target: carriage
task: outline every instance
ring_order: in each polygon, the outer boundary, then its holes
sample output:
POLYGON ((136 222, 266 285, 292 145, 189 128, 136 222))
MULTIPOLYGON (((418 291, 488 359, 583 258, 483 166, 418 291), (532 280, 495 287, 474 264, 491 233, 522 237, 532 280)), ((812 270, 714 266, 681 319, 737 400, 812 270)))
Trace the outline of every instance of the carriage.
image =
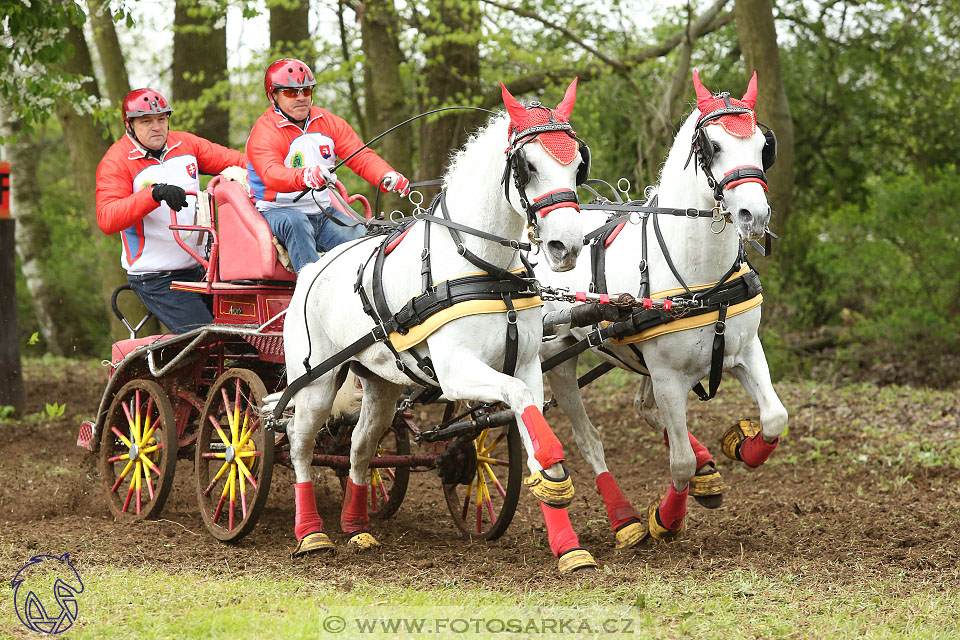
MULTIPOLYGON (((119 311, 116 298, 130 286, 119 287, 112 298, 114 311, 131 332, 130 338, 113 344, 109 376, 95 419, 81 424, 78 446, 99 454, 100 482, 116 518, 131 521, 158 516, 171 489, 175 473, 192 472, 200 511, 209 534, 222 541, 237 541, 254 529, 266 501, 275 464, 292 466, 285 429, 290 415, 271 421, 261 411, 265 398, 285 388, 283 322, 297 278, 281 264, 282 251, 241 185, 218 176, 198 195, 198 224, 170 226, 179 244, 208 270, 203 282, 174 282, 175 288, 212 295, 214 323, 179 335, 136 337, 149 315, 134 326, 119 311)), ((503 534, 513 517, 522 484, 522 447, 513 415, 479 403, 454 415, 453 402, 445 405, 443 421, 429 429, 419 429, 409 408, 432 399, 421 391, 404 395, 370 465, 368 507, 371 516, 384 519, 394 514, 403 502, 411 472, 436 470, 454 523, 464 535, 493 540, 503 534)), ((348 411, 332 416, 319 431, 312 464, 333 469, 344 486, 350 463, 350 440, 359 412, 348 411)), ((343 212, 358 202, 369 219, 371 208, 364 196, 349 196, 339 181, 332 202, 343 212)), ((354 389, 341 390, 349 405, 354 389)))

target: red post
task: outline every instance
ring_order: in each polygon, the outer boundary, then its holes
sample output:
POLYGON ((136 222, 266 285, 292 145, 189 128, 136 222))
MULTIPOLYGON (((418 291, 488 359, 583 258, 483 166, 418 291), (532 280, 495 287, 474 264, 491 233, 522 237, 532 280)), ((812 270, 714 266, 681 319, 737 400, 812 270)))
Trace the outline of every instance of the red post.
POLYGON ((10 165, 6 162, 0 162, 0 406, 14 406, 16 414, 21 414, 24 408, 24 395, 19 346, 19 332, 17 311, 15 264, 15 220, 10 217, 10 165))

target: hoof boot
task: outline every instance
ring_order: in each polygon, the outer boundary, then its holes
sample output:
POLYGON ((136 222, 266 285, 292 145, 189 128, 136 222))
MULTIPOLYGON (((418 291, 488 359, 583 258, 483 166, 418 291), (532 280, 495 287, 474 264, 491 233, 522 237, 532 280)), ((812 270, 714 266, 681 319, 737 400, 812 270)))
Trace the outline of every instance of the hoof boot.
POLYGON ((296 549, 291 556, 293 558, 301 557, 310 553, 323 551, 334 552, 335 546, 328 536, 322 532, 314 532, 308 534, 299 541, 296 549))
POLYGON ((347 541, 347 545, 350 550, 356 553, 361 553, 373 549, 379 548, 381 545, 372 534, 366 531, 358 531, 351 535, 347 541))
POLYGON ((529 487, 536 498, 548 506, 555 508, 566 508, 572 501, 576 492, 568 471, 564 470, 564 476, 558 480, 552 478, 542 471, 535 472, 523 481, 529 487))
POLYGON ((742 461, 739 455, 739 448, 741 443, 745 440, 761 432, 761 426, 754 422, 746 419, 738 422, 729 427, 722 437, 721 442, 721 447, 723 452, 729 459, 737 461, 742 461))
POLYGON ((673 542, 681 536, 685 528, 685 520, 678 529, 668 529, 659 523, 657 516, 658 505, 663 498, 662 494, 659 498, 652 502, 648 509, 648 522, 649 532, 652 538, 658 542, 669 543, 673 542))
POLYGON ((689 485, 690 489, 689 493, 702 507, 713 509, 720 507, 722 505, 724 488, 720 472, 715 466, 705 468, 690 479, 689 485))
POLYGON ((648 527, 644 522, 634 521, 621 526, 616 532, 616 544, 615 549, 620 550, 630 549, 636 546, 646 539, 649 533, 648 527))
POLYGON ((580 548, 568 550, 560 556, 558 562, 558 567, 561 574, 565 574, 580 571, 584 571, 595 570, 598 566, 592 555, 587 550, 580 548))

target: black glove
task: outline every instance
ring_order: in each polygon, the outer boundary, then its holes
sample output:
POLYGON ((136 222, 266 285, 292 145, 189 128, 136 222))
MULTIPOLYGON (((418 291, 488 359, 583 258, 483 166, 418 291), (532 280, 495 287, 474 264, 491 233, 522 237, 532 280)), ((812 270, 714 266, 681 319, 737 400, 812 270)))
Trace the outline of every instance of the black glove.
POLYGON ((166 184, 154 184, 152 188, 152 196, 155 201, 160 202, 165 202, 173 211, 178 211, 186 207, 187 203, 185 190, 179 186, 166 184))

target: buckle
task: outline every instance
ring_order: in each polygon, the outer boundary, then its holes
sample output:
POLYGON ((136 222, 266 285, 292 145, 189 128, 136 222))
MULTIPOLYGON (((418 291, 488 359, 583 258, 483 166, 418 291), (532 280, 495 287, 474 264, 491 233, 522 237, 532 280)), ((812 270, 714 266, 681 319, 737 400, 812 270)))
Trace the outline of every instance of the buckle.
POLYGON ((603 340, 601 334, 600 336, 600 331, 593 331, 586 336, 589 347, 597 347, 603 344, 603 340))
POLYGON ((646 271, 648 267, 647 261, 645 259, 641 259, 638 265, 639 270, 642 272, 646 271))
POLYGON ((725 321, 718 321, 715 325, 715 331, 717 335, 723 335, 725 332, 725 328, 726 324, 725 321))
POLYGON ((686 208, 685 213, 686 217, 693 219, 699 218, 699 210, 692 208, 686 208))
POLYGON ((374 327, 372 331, 372 335, 378 342, 386 340, 389 334, 386 329, 385 324, 381 322, 374 327))
POLYGON ((517 324, 518 315, 515 309, 511 309, 507 311, 507 318, 508 324, 515 325, 517 324))

